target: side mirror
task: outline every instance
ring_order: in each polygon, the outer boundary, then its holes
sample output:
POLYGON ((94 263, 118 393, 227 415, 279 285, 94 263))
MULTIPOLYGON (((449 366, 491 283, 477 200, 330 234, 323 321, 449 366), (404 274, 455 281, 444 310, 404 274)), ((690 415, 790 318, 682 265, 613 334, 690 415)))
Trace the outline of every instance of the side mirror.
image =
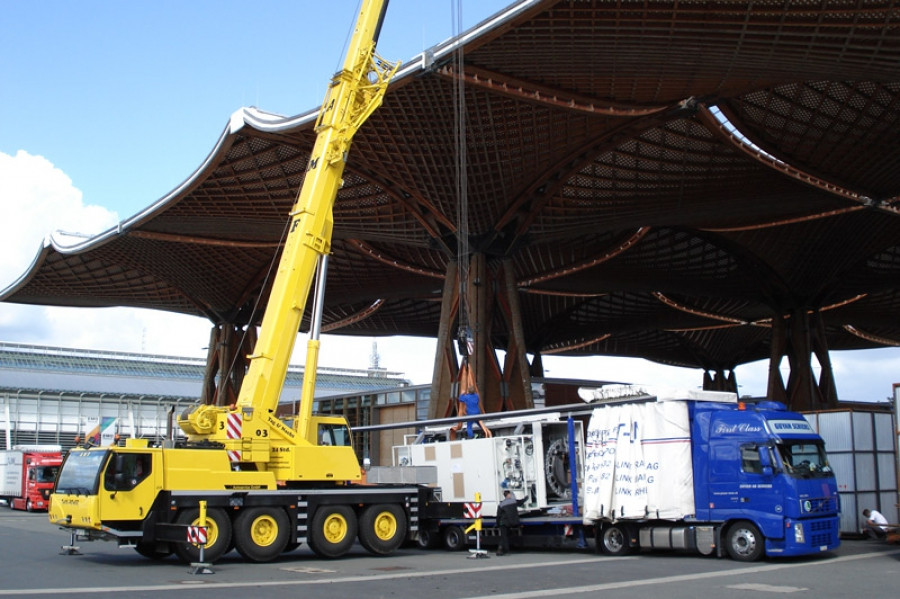
POLYGON ((777 466, 772 459, 772 448, 765 445, 763 445, 758 448, 760 459, 760 463, 762 467, 762 474, 766 476, 773 476, 777 470, 777 466))

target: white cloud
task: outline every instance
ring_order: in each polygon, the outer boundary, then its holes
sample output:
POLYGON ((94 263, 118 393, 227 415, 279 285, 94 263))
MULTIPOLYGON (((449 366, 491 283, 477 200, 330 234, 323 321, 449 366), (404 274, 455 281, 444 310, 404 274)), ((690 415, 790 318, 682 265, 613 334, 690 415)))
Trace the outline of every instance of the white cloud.
POLYGON ((74 187, 70 178, 43 157, 32 155, 20 150, 14 157, 0 152, 0 203, 3 207, 3 216, 0 220, 0 235, 4 241, 4 252, 0 253, 0 282, 4 287, 24 272, 39 249, 42 241, 48 234, 57 229, 87 234, 97 233, 117 223, 117 215, 101 207, 82 204, 82 192, 74 187))
MULTIPOLYGON (((206 319, 158 311, 123 308, 69 308, 0 303, 0 340, 52 346, 161 354, 178 356, 205 357, 211 325, 206 319)), ((26 272, 47 235, 58 230, 85 235, 97 234, 116 224, 119 215, 100 206, 84 204, 81 193, 66 174, 45 158, 20 151, 14 157, 0 152, 0 202, 6 212, 0 222, 0 236, 4 241, 4 252, 0 253, 0 288, 5 288, 26 272)), ((400 372, 417 384, 430 382, 433 365, 435 340, 387 336, 377 340, 381 367, 393 372, 400 372)), ((319 362, 322 366, 364 369, 370 366, 373 338, 323 335, 319 362)), ((306 338, 301 335, 296 345, 293 362, 302 364, 305 359, 306 338)))
MULTIPOLYGON (((19 150, 14 157, 0 152, 0 202, 5 212, 0 220, 0 239, 4 240, 4 250, 0 255, 0 288, 6 288, 26 272, 48 234, 58 230, 87 236, 99 233, 118 223, 118 214, 99 206, 84 204, 81 191, 75 187, 69 177, 45 158, 19 150)), ((0 340, 44 345, 195 356, 204 355, 202 348, 208 341, 209 324, 202 319, 148 310, 66 308, 0 303, 0 340)))

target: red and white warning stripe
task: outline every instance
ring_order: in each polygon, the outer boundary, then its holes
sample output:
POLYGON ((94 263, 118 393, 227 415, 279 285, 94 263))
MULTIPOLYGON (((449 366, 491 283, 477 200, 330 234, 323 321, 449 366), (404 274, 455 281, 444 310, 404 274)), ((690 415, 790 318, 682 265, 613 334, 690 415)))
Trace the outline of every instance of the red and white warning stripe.
POLYGON ((242 419, 240 413, 236 412, 229 412, 227 416, 226 429, 226 436, 230 439, 240 439, 242 436, 242 419))
POLYGON ((187 526, 187 542, 197 545, 205 545, 207 542, 207 531, 206 527, 196 526, 187 526))
MULTIPOLYGON (((227 416, 226 425, 226 435, 228 439, 242 439, 242 419, 240 413, 236 412, 229 412, 227 416)), ((242 459, 242 452, 239 450, 229 450, 227 453, 230 462, 240 462, 242 459)))

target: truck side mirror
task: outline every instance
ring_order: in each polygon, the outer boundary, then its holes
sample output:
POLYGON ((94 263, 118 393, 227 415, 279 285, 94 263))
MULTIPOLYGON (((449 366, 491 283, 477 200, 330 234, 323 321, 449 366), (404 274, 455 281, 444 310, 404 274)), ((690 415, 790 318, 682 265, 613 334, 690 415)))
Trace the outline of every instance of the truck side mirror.
POLYGON ((763 445, 758 448, 762 473, 765 476, 773 476, 775 472, 775 467, 771 459, 771 450, 769 446, 763 445))

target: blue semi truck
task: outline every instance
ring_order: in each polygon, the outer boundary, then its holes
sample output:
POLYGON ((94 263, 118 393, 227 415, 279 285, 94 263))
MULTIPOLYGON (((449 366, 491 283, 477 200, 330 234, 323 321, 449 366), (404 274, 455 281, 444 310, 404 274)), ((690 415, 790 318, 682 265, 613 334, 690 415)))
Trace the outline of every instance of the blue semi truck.
POLYGON ((587 547, 592 538, 598 551, 619 556, 639 550, 682 550, 752 562, 765 556, 794 556, 831 551, 839 546, 839 496, 822 440, 801 414, 787 411, 784 405, 769 401, 740 403, 734 394, 697 391, 680 392, 668 400, 659 395, 611 399, 605 391, 602 402, 592 401, 590 389, 579 393, 589 404, 483 416, 493 436, 449 441, 445 423, 423 427, 417 437, 394 449, 395 465, 428 466, 435 470, 439 499, 421 504, 418 541, 422 548, 443 545, 450 550, 473 546, 477 540, 465 507, 479 494, 483 523, 477 542, 486 547, 496 544, 496 506, 504 490, 511 490, 520 503, 520 526, 512 543, 540 547, 587 547))
MULTIPOLYGON (((594 409, 586 437, 584 485, 585 522, 594 526, 598 544, 606 553, 619 555, 638 549, 672 549, 693 550, 705 554, 726 554, 738 561, 753 561, 765 556, 796 556, 829 551, 839 547, 839 498, 835 477, 827 458, 823 441, 801 414, 787 411, 783 404, 766 400, 754 403, 689 400, 630 403, 594 409)), ((705 394, 717 399, 720 394, 705 394)))

